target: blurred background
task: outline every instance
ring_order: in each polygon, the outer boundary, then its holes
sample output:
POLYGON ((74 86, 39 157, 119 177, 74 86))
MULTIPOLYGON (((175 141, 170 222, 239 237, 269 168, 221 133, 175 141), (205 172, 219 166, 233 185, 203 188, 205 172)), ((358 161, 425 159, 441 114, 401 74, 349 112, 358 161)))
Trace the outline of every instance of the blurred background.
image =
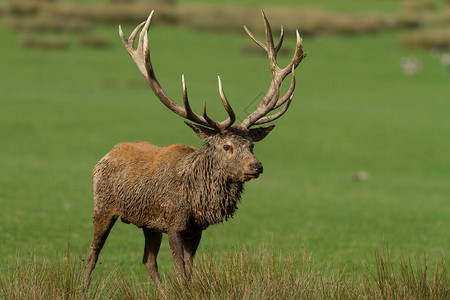
MULTIPOLYGON (((308 56, 296 70, 298 82, 293 103, 269 137, 254 148, 265 169, 263 176, 248 183, 239 208, 233 220, 206 230, 199 251, 213 250, 215 256, 239 246, 248 248, 273 247, 285 254, 305 247, 317 263, 358 270, 375 249, 388 245, 394 257, 402 252, 413 256, 426 254, 431 260, 450 256, 450 0, 366 0, 200 1, 85 0, 81 1, 45 0, 12 0, 0 2, 0 41, 2 57, 0 61, 0 248, 2 264, 13 264, 18 252, 32 252, 41 257, 56 257, 69 245, 75 251, 86 255, 92 236, 91 171, 98 160, 119 142, 145 140, 160 146, 178 142, 201 147, 201 142, 182 121, 159 102, 122 46, 118 33, 118 24, 122 24, 126 36, 155 9, 149 36, 152 61, 159 80, 170 97, 181 103, 181 74, 185 74, 192 108, 200 113, 203 101, 207 101, 210 113, 214 119, 226 118, 217 90, 216 73, 220 72, 226 93, 239 118, 245 117, 269 87, 270 75, 267 58, 241 28, 244 23, 259 39, 264 37, 260 9, 264 10, 277 37, 282 24, 286 31, 285 43, 279 56, 280 66, 289 62, 295 46, 295 28, 302 35, 308 56)), ((141 231, 135 227, 117 222, 100 257, 105 263, 146 273, 141 263, 144 241, 141 231)), ((162 268, 172 267, 166 238, 160 253, 162 268)))

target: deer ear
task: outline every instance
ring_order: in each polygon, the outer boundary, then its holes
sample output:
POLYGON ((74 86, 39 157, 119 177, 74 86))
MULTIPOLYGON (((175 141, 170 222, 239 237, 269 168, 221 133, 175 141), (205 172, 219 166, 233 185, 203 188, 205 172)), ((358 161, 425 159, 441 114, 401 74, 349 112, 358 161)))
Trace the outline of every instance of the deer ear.
POLYGON ((195 124, 191 123, 185 121, 186 125, 187 125, 196 133, 199 138, 206 142, 208 142, 212 136, 216 135, 217 133, 217 131, 195 124))
POLYGON ((253 142, 258 142, 262 140, 274 129, 275 125, 269 125, 271 126, 261 127, 250 129, 251 139, 252 137, 253 142))

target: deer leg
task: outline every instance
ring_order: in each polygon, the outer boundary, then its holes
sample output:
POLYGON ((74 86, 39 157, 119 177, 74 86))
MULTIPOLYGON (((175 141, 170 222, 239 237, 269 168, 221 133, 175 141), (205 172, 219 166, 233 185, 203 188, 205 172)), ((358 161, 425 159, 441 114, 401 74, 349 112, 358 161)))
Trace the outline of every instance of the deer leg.
POLYGON ((89 255, 87 261, 85 277, 85 290, 89 287, 92 272, 97 262, 99 254, 108 236, 111 229, 117 220, 117 216, 113 216, 109 215, 108 217, 94 216, 94 236, 93 241, 90 247, 89 255))
POLYGON ((143 228, 145 239, 145 246, 143 259, 143 263, 147 269, 149 274, 159 291, 162 291, 162 284, 161 279, 158 272, 158 267, 156 259, 160 248, 162 237, 162 233, 160 232, 153 231, 147 228, 143 228))
POLYGON ((168 234, 169 243, 171 250, 173 260, 176 274, 178 278, 185 278, 186 276, 184 264, 184 249, 182 241, 182 238, 180 233, 175 231, 169 231, 168 234))
POLYGON ((190 238, 184 238, 183 241, 184 251, 184 255, 185 271, 187 279, 190 280, 191 277, 194 258, 196 252, 201 239, 201 232, 200 234, 194 237, 190 238))

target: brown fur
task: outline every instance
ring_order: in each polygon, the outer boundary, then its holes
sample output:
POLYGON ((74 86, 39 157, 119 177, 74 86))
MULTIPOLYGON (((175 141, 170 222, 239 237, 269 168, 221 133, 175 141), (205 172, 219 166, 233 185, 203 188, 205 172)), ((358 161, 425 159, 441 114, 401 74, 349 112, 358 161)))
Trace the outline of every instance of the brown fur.
POLYGON ((226 132, 217 132, 198 125, 188 124, 206 143, 205 148, 196 148, 177 144, 164 147, 157 147, 146 142, 124 143, 117 145, 99 161, 93 171, 94 213, 93 211, 94 237, 87 263, 86 286, 88 285, 99 254, 113 225, 119 216, 124 223, 131 223, 143 229, 146 241, 143 261, 156 284, 160 287, 160 280, 157 270, 156 258, 160 245, 162 233, 167 233, 177 274, 189 277, 194 256, 203 231, 210 225, 221 223, 233 216, 242 192, 244 182, 257 177, 262 171, 262 166, 252 153, 253 143, 262 139, 272 130, 273 126, 244 130, 231 127, 226 132))

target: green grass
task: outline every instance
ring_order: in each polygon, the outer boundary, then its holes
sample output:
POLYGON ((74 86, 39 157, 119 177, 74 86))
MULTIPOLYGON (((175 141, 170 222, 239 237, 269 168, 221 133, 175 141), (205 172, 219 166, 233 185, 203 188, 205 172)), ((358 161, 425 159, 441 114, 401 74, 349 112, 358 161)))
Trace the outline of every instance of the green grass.
MULTIPOLYGON (((367 254, 384 243, 389 244, 394 260, 403 252, 414 257, 425 252, 433 259, 449 257, 450 193, 450 147, 448 118, 450 111, 448 76, 434 57, 427 53, 411 53, 398 48, 398 34, 388 34, 350 38, 325 37, 304 40, 308 56, 297 71, 298 85, 294 101, 288 113, 278 121, 276 131, 254 148, 266 171, 259 179, 248 183, 239 209, 234 219, 223 225, 211 227, 205 232, 200 248, 201 253, 211 250, 219 255, 239 245, 254 251, 270 243, 286 254, 306 244, 314 259, 320 263, 359 269, 367 254), (401 56, 414 55, 421 59, 424 67, 421 73, 413 77, 403 76, 400 66, 401 56), (360 170, 369 172, 369 181, 352 183, 348 176, 360 170)), ((0 62, 0 169, 0 206, 2 213, 0 224, 0 252, 2 264, 13 264, 17 249, 35 252, 38 257, 53 257, 66 246, 68 240, 79 249, 87 249, 92 235, 91 217, 92 209, 90 173, 94 165, 114 144, 125 141, 146 140, 158 145, 181 143, 200 146, 200 142, 182 121, 158 102, 121 45, 116 28, 104 27, 97 30, 114 39, 114 47, 108 51, 80 48, 74 35, 74 46, 67 52, 27 50, 19 47, 17 35, 0 28, 0 42, 3 58, 0 62), (136 86, 105 86, 101 84, 106 78, 115 81, 142 80, 143 84, 136 86)), ((240 53, 241 46, 250 41, 243 31, 242 35, 201 33, 155 24, 150 34, 152 55, 157 74, 168 94, 181 101, 181 73, 185 74, 193 107, 198 111, 206 98, 212 117, 225 117, 217 92, 216 73, 220 71, 226 94, 241 118, 248 103, 267 89, 269 80, 267 58, 240 53)), ((101 257, 110 267, 118 263, 122 268, 146 273, 140 262, 143 249, 143 234, 133 226, 118 223, 112 231, 101 257)), ((159 256, 163 271, 172 266, 166 238, 159 256)), ((292 35, 285 40, 293 48, 292 35)), ((279 57, 283 63, 290 57, 279 57)))
POLYGON ((365 266, 363 275, 348 274, 341 269, 332 268, 330 264, 324 269, 319 268, 305 249, 282 255, 265 248, 250 252, 244 249, 237 249, 225 253, 219 260, 209 253, 202 253, 199 258, 191 280, 187 282, 175 277, 173 271, 163 276, 163 293, 158 293, 147 278, 133 272, 126 273, 120 268, 111 268, 106 271, 101 265, 96 272, 100 274, 91 285, 87 293, 83 288, 84 262, 83 255, 73 253, 68 245, 66 253, 53 260, 37 257, 32 254, 18 254, 15 268, 0 268, 0 296, 10 299, 192 299, 372 299, 447 299, 450 293, 446 262, 442 260, 434 262, 428 261, 426 256, 415 260, 402 256, 400 262, 392 262, 388 248, 375 252, 372 260, 365 266))
MULTIPOLYGON (((229 0, 225 1, 217 0, 210 1, 204 0, 189 0, 187 1, 177 1, 180 2, 193 3, 205 5, 210 5, 231 6, 235 5, 259 8, 274 6, 308 7, 321 7, 329 10, 341 12, 391 12, 398 11, 400 7, 399 1, 383 0, 358 0, 360 1, 348 0, 337 1, 329 0, 282 0, 278 1, 268 0, 248 0, 244 2, 237 0, 229 0)), ((87 3, 104 3, 106 0, 80 0, 76 2, 87 3)), ((61 0, 67 2, 73 2, 73 0, 61 0)))
MULTIPOLYGON (((324 0, 317 1, 311 0, 286 0, 274 2, 273 0, 262 0, 264 1, 252 0, 243 2, 236 0, 230 0, 226 1, 226 5, 242 5, 261 8, 261 7, 280 6, 303 7, 321 7, 331 11, 344 12, 391 12, 399 10, 400 5, 398 1, 380 0, 375 1, 371 0, 364 0, 356 1, 346 0, 342 1, 324 0)), ((214 0, 215 1, 197 0, 189 0, 193 3, 210 4, 224 5, 224 1, 214 0)))

